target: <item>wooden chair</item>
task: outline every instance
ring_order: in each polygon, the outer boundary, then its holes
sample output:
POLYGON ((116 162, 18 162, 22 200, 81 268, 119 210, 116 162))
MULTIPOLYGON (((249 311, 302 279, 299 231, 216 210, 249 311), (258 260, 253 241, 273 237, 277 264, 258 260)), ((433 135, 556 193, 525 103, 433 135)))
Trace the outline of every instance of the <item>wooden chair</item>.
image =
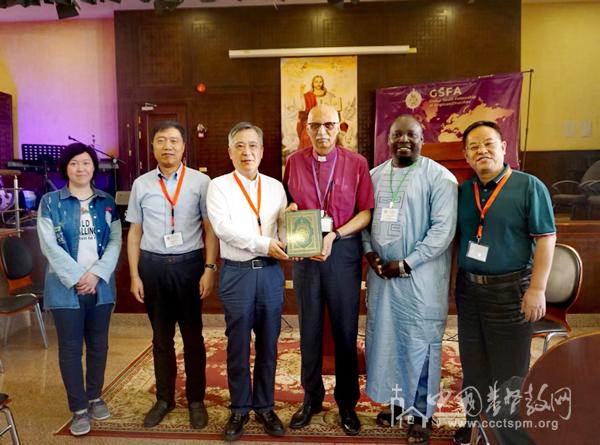
POLYGON ((582 281, 582 261, 576 250, 567 245, 558 243, 555 248, 552 266, 546 290, 546 316, 533 324, 533 337, 544 337, 543 353, 547 351, 550 340, 554 337, 568 337, 571 329, 566 317, 569 310, 575 303, 579 295, 582 281))
POLYGON ((597 373, 600 366, 600 330, 572 337, 554 346, 534 364, 525 378, 514 377, 500 387, 500 394, 503 398, 506 389, 519 390, 517 410, 506 409, 495 416, 483 413, 477 424, 478 428, 474 428, 471 440, 472 445, 482 443, 481 436, 485 437, 482 442, 487 445, 494 444, 591 444, 597 442, 593 439, 596 435, 597 400, 600 389, 597 373), (487 424, 491 420, 501 424, 512 422, 518 428, 490 428, 487 424))
POLYGON ((593 438, 598 436, 597 425, 598 397, 600 393, 598 374, 600 367, 600 330, 570 338, 553 347, 535 363, 524 380, 520 394, 528 394, 530 387, 535 400, 523 399, 519 405, 521 419, 533 421, 524 427, 535 444, 571 444, 598 443, 593 438), (546 422, 556 422, 556 428, 539 428, 541 421, 546 422), (544 403, 552 404, 553 409, 539 409, 544 403), (534 411, 535 405, 538 409, 534 411))

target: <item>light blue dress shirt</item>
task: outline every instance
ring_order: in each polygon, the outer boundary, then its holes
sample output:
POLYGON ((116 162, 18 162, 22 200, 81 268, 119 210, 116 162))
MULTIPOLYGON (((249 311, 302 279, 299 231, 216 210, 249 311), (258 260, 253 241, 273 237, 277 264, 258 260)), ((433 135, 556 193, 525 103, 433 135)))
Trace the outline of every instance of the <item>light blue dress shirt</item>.
POLYGON ((141 250, 162 254, 181 254, 204 248, 202 237, 202 220, 208 217, 206 205, 206 199, 210 178, 206 175, 192 168, 186 167, 180 194, 175 206, 175 232, 182 232, 183 244, 167 248, 164 240, 164 236, 171 233, 171 206, 162 191, 159 180, 162 176, 169 194, 173 200, 183 164, 166 180, 158 168, 148 172, 137 178, 133 183, 128 206, 126 220, 131 223, 141 224, 143 233, 140 246, 141 250))

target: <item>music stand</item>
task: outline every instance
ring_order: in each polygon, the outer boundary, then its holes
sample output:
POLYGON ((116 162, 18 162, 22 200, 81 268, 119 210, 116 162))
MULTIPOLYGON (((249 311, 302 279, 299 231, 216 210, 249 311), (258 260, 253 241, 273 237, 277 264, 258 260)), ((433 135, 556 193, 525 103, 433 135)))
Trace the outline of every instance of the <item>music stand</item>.
POLYGON ((35 161, 42 160, 41 158, 51 159, 55 162, 58 162, 62 150, 67 146, 63 145, 33 144, 22 144, 22 152, 23 160, 28 161, 35 161))
POLYGON ((22 144, 22 155, 24 161, 34 161, 43 164, 44 188, 44 192, 59 190, 48 176, 48 173, 51 167, 56 166, 60 158, 61 153, 65 146, 61 145, 33 144, 22 144))

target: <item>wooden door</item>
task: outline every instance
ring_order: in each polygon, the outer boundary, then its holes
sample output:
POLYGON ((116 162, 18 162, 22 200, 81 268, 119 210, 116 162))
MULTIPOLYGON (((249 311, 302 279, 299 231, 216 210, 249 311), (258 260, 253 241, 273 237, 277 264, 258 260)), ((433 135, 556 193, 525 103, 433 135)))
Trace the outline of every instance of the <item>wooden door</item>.
POLYGON ((136 177, 156 167, 157 163, 154 157, 150 137, 150 133, 153 127, 158 123, 165 120, 171 120, 179 122, 185 128, 187 128, 187 109, 185 104, 167 104, 155 103, 151 104, 145 103, 137 106, 138 117, 136 121, 138 125, 138 139, 136 145, 136 151, 133 155, 136 161, 134 173, 136 177))

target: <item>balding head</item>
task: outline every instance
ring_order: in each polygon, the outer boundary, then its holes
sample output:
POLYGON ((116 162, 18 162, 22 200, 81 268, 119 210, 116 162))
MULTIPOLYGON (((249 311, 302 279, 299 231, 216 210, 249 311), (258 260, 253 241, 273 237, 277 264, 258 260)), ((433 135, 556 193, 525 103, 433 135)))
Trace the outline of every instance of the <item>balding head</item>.
POLYGON ((330 105, 322 104, 313 107, 309 113, 307 121, 307 129, 313 148, 321 155, 325 155, 334 149, 339 129, 339 115, 336 109, 330 105))

